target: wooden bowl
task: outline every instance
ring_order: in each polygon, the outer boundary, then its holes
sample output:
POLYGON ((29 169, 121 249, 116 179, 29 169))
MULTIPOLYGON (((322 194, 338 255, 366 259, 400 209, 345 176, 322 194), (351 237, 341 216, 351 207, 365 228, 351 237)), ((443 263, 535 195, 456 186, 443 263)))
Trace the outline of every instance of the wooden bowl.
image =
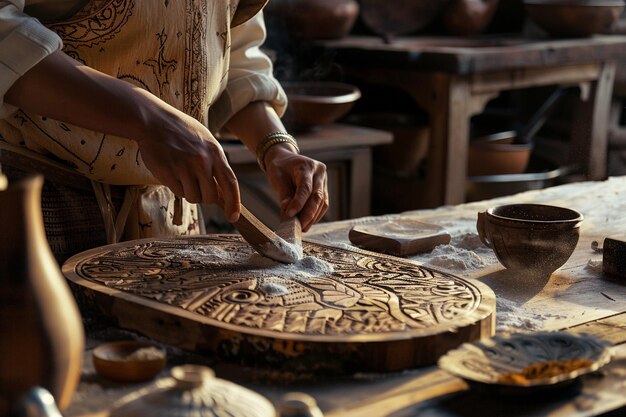
POLYGON ((95 369, 100 376, 114 381, 127 382, 139 382, 151 379, 164 369, 166 362, 166 355, 163 349, 154 344, 137 341, 120 341, 106 344, 96 347, 92 353, 92 359, 95 369))
POLYGON ((522 173, 526 170, 532 149, 532 143, 515 143, 516 136, 516 132, 512 131, 506 131, 472 140, 470 143, 468 151, 468 161, 467 172, 468 176, 479 176, 509 174, 518 174, 522 173))
POLYGON ((318 126, 332 123, 348 113, 355 103, 361 96, 360 90, 356 87, 349 84, 317 81, 315 82, 282 82, 283 87, 287 95, 289 103, 286 114, 283 119, 288 128, 292 130, 306 130, 318 126))
POLYGON ((565 263, 573 252, 578 242, 580 225, 583 219, 583 215, 577 211, 572 209, 548 205, 534 204, 511 204, 493 207, 484 212, 478 213, 477 224, 477 231, 482 242, 493 249, 499 261, 508 269, 525 271, 528 275, 549 275, 565 263))
POLYGON ((559 37, 583 37, 607 31, 620 18, 625 6, 624 1, 620 0, 524 0, 524 4, 527 14, 532 21, 551 35, 559 37))

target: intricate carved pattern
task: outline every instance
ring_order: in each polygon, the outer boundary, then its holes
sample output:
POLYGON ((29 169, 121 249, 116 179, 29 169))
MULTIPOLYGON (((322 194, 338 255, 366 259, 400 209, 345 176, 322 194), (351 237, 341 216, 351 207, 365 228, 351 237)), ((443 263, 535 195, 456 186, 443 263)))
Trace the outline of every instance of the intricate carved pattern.
POLYGON ((333 264, 334 271, 331 275, 292 279, 279 266, 263 270, 251 263, 252 249, 236 235, 218 235, 192 238, 136 242, 129 246, 119 245, 90 256, 76 263, 75 272, 81 278, 152 300, 183 308, 214 320, 247 328, 303 335, 322 335, 329 336, 389 333, 428 329, 440 325, 450 326, 458 318, 472 313, 480 304, 481 296, 477 288, 458 277, 426 269, 414 263, 380 255, 305 242, 305 253, 333 264), (267 291, 267 283, 276 284, 286 290, 279 293, 267 291))
POLYGON ((205 0, 187 0, 187 9, 186 13, 187 19, 185 36, 187 37, 186 46, 184 70, 185 68, 184 80, 185 78, 183 111, 189 115, 200 121, 204 120, 206 116, 202 114, 202 95, 206 89, 208 66, 206 60, 207 59, 205 49, 202 45, 206 43, 207 12, 207 5, 205 0))
POLYGON ((134 0, 94 0, 87 3, 87 6, 70 19, 57 24, 53 23, 47 25, 49 28, 57 33, 63 40, 65 49, 76 49, 80 47, 86 47, 90 48, 94 46, 105 42, 113 38, 121 29, 126 23, 128 19, 131 16, 134 5, 134 0))

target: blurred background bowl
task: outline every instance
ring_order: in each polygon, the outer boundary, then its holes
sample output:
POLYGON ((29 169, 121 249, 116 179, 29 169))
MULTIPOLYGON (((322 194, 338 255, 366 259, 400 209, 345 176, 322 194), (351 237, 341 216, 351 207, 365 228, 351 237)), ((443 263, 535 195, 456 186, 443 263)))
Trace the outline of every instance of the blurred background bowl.
POLYGON ((514 194, 531 190, 541 189, 556 185, 565 182, 568 175, 575 171, 575 166, 560 166, 544 158, 531 156, 526 172, 518 174, 505 174, 478 176, 471 176, 467 178, 466 191, 466 201, 479 201, 514 194))
POLYGON ((344 116, 350 111, 354 104, 361 96, 360 90, 354 86, 342 83, 317 81, 309 82, 281 82, 287 95, 289 103, 286 113, 282 119, 290 130, 298 131, 307 130, 318 126, 332 123, 344 116))
POLYGON ((468 176, 477 176, 511 174, 518 174, 522 173, 526 170, 532 149, 532 143, 516 143, 517 135, 515 131, 506 131, 471 140, 468 151, 468 165, 467 172, 468 176))
POLYGON ((353 124, 390 132, 393 134, 393 143, 386 145, 375 146, 373 150, 373 159, 376 166, 392 172, 403 173, 416 173, 427 155, 430 139, 430 129, 427 121, 420 120, 420 118, 408 113, 394 112, 368 112, 357 114, 352 114, 347 118, 347 122, 353 124))
POLYGON ((349 34, 359 15, 359 3, 355 0, 271 0, 264 9, 264 12, 269 19, 277 18, 290 34, 302 39, 334 39, 343 37, 349 34))
POLYGON ((389 43, 394 36, 415 32, 425 28, 436 18, 438 17, 449 0, 360 0, 361 14, 361 18, 366 27, 376 34, 380 35, 389 43))
POLYGON ((524 0, 525 10, 532 21, 551 35, 562 37, 583 37, 608 31, 621 15, 625 5, 623 0, 524 0))
POLYGON ((442 20, 443 26, 448 34, 459 36, 477 36, 485 30, 493 18, 498 7, 499 0, 450 0, 450 2, 446 5, 442 14, 442 20))

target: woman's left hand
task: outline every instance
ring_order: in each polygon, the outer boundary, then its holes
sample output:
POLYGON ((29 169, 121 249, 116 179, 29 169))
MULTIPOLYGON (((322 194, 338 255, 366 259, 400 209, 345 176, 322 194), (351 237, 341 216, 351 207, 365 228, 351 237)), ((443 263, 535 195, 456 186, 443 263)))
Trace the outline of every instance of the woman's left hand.
POLYGON ((323 163, 296 153, 291 146, 279 144, 269 149, 265 156, 265 163, 266 171, 270 184, 279 194, 281 209, 287 216, 292 217, 297 215, 302 225, 303 232, 308 231, 311 226, 321 220, 329 208, 329 202, 326 167, 323 163))

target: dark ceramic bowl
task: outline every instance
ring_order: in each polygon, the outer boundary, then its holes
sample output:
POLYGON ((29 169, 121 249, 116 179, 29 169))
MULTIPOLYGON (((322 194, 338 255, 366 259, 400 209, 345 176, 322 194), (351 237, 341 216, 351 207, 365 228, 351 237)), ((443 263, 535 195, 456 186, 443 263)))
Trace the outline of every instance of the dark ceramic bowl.
POLYGON ((524 0, 525 10, 532 21, 551 35, 559 37, 584 37, 609 30, 622 14, 625 4, 623 0, 524 0))
POLYGON ((319 82, 283 82, 282 85, 287 95, 289 103, 283 120, 289 129, 296 130, 306 130, 313 127, 332 123, 347 114, 361 95, 360 90, 356 87, 349 84, 317 81, 319 82))
POLYGON ((549 275, 563 265, 569 258, 573 252, 578 242, 580 225, 584 216, 576 210, 554 206, 535 204, 511 204, 493 207, 484 212, 478 213, 477 226, 478 233, 482 242, 493 249, 499 261, 508 269, 526 271, 533 274, 549 275))

